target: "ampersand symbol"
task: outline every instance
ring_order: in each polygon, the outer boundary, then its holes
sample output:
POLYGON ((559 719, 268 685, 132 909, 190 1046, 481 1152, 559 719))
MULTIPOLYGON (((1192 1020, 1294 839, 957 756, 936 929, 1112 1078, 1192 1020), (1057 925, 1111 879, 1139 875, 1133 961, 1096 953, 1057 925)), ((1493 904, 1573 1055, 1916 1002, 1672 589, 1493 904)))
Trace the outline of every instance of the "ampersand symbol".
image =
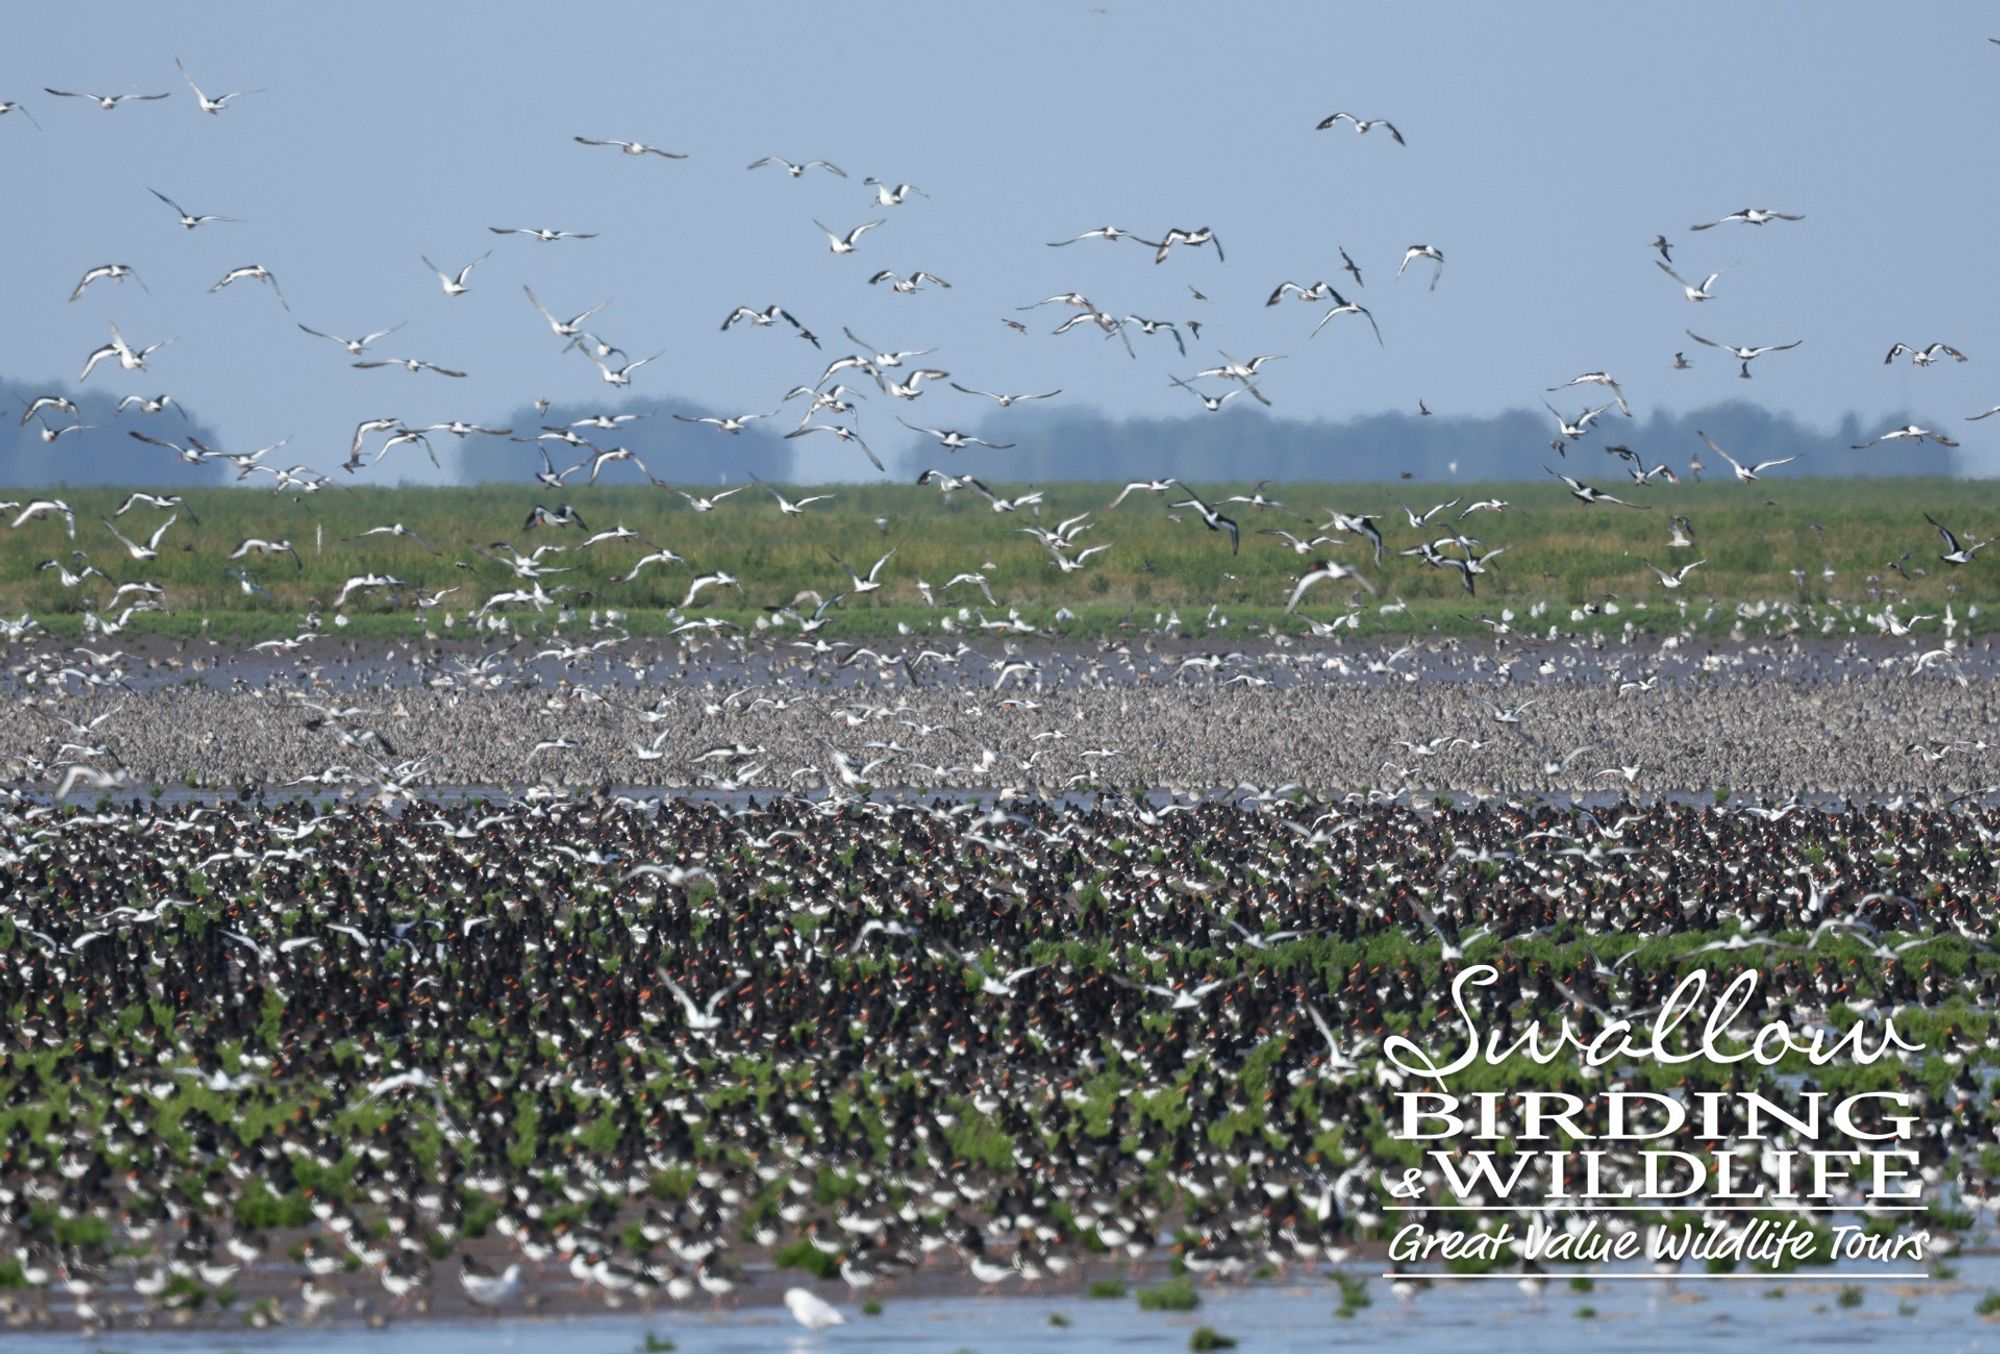
POLYGON ((1391 1196, 1401 1199, 1414 1199, 1422 1194, 1422 1171, 1418 1168, 1410 1168, 1405 1170, 1401 1184, 1392 1183, 1387 1186, 1391 1196))

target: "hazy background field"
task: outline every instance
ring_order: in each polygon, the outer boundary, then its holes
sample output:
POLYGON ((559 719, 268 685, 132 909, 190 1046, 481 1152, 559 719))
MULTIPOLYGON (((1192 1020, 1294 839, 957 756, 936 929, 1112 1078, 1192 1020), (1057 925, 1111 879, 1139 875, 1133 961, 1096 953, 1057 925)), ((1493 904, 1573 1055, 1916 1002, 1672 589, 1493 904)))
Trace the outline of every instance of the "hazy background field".
MULTIPOLYGON (((1116 483, 1050 484, 1042 511, 998 512, 968 490, 949 496, 911 485, 839 486, 800 518, 781 516, 768 490, 752 486, 704 514, 653 486, 337 488, 303 499, 238 489, 191 489, 157 561, 133 562, 100 523, 125 498, 122 489, 66 490, 79 522, 74 542, 48 517, 0 534, 0 609, 61 627, 111 591, 95 577, 68 589, 38 562, 95 563, 115 582, 149 580, 167 589, 168 616, 134 615, 134 630, 180 628, 193 616, 259 616, 258 633, 282 633, 315 600, 330 607, 347 578, 375 571, 427 592, 458 586, 437 612, 463 612, 513 584, 509 569, 475 548, 499 542, 567 547, 543 563, 570 571, 542 580, 563 605, 647 615, 681 604, 693 573, 729 572, 745 586, 704 590, 693 609, 745 621, 807 589, 829 596, 852 586, 834 555, 863 572, 893 547, 878 593, 846 599, 829 633, 870 633, 931 619, 916 584, 927 580, 939 602, 1002 618, 1011 604, 1043 622, 1063 606, 1094 624, 1166 610, 1220 606, 1240 623, 1276 617, 1308 561, 1262 530, 1284 528, 1309 539, 1331 510, 1376 514, 1390 552, 1449 533, 1464 504, 1499 497, 1512 506, 1467 517, 1458 527, 1500 553, 1469 597, 1455 573, 1389 554, 1379 569, 1362 537, 1316 551, 1359 566, 1380 591, 1370 598, 1346 582, 1322 582, 1307 593, 1300 616, 1338 616, 1358 594, 1372 626, 1476 629, 1468 618, 1547 603, 1562 610, 1611 600, 1619 617, 1656 630, 1678 624, 1683 601, 1692 619, 1742 603, 1906 600, 1901 616, 1941 611, 1945 601, 1973 622, 2000 597, 2000 578, 1983 555, 1966 569, 1944 565, 1928 511, 1971 540, 2000 531, 2000 484, 1930 479, 1710 482, 1634 491, 1650 509, 1579 505, 1554 481, 1453 485, 1314 483, 1270 487, 1286 509, 1231 508, 1243 527, 1241 554, 1186 510, 1174 522, 1165 498, 1137 491, 1111 512, 1116 483), (1087 513, 1093 518, 1078 546, 1110 545, 1076 574, 1063 574, 1025 528, 1087 513), (584 532, 522 525, 534 503, 571 503, 594 532, 625 526, 641 538, 580 549, 584 532), (283 555, 239 562, 270 595, 248 595, 224 573, 224 557, 247 537, 292 541, 300 560, 283 555), (665 546, 686 557, 692 567, 651 565, 630 583, 614 582, 642 555, 665 546), (1706 559, 1677 593, 1664 590, 1642 561, 1668 568, 1706 559), (1397 500, 1422 510, 1451 497, 1462 506, 1411 530, 1397 500), (440 553, 389 535, 352 539, 364 530, 399 522, 440 553), (1691 520, 1695 549, 1667 548, 1672 516, 1691 520), (970 586, 943 587, 964 572, 984 573, 998 606, 970 586), (1413 617, 1377 611, 1397 598, 1411 603, 1413 617)), ((410 614, 411 603, 374 590, 356 593, 345 608, 356 620, 410 614)), ((166 514, 139 506, 117 523, 127 536, 143 539, 166 514)), ((1213 503, 1250 486, 1214 480, 1195 487, 1213 503)), ((991 486, 1004 497, 1026 488, 1003 480, 991 486)))

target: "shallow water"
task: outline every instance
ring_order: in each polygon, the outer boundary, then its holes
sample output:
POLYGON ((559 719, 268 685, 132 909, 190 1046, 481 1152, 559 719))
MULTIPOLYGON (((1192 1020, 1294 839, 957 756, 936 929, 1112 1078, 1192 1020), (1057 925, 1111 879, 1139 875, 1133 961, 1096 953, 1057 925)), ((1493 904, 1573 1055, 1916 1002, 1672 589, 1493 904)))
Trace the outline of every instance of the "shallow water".
MULTIPOLYGON (((884 1349, 1012 1354, 1093 1350, 1185 1350, 1194 1327, 1206 1325, 1237 1340, 1244 1351, 1340 1350, 1463 1350, 1476 1343, 1480 1354, 1555 1354, 1559 1351, 1755 1350, 1813 1345, 1919 1347, 1931 1354, 1994 1349, 2000 1342, 2000 1327, 1975 1315, 1977 1301, 2000 1279, 2000 1259, 1963 1259, 1950 1281, 1849 1281, 1832 1271, 1793 1280, 1599 1279, 1592 1292, 1572 1292, 1559 1276, 1537 1304, 1510 1280, 1444 1283, 1404 1306, 1378 1277, 1369 1282, 1372 1305, 1338 1319, 1339 1289, 1321 1277, 1243 1289, 1204 1289, 1201 1308, 1189 1313, 1143 1312, 1130 1299, 1093 1301, 1079 1293, 995 1299, 886 1297, 881 1315, 867 1318, 852 1303, 841 1303, 848 1324, 818 1333, 805 1332, 782 1309, 756 1308, 717 1314, 693 1310, 541 1320, 514 1319, 264 1332, 130 1332, 35 1337, 37 1349, 161 1351, 273 1350, 289 1354, 351 1354, 411 1350, 432 1354, 478 1354, 561 1346, 562 1354, 632 1354, 652 1335, 671 1341, 682 1354, 760 1354, 774 1350, 884 1349), (1840 1306, 1842 1288, 1860 1291, 1859 1306, 1840 1306)), ((20 1336, 3 1342, 25 1349, 20 1336)))

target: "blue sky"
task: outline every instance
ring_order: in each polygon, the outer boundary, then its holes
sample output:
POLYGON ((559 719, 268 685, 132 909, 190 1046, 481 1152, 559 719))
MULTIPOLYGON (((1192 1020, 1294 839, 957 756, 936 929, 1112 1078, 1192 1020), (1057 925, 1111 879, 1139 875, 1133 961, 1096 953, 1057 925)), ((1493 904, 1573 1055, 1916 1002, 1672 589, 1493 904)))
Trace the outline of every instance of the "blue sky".
MULTIPOLYGON (((1982 239, 2000 204, 1984 143, 2000 118, 2000 23, 1988 7, 1261 4, 756 5, 524 4, 167 7, 114 2, 13 12, 0 99, 23 99, 42 126, 0 117, 0 154, 15 185, 0 373, 50 384, 71 382, 112 319, 137 343, 176 337, 145 374, 98 370, 89 383, 120 393, 172 392, 246 448, 290 436, 301 461, 330 469, 361 417, 494 419, 532 398, 619 399, 532 311, 523 284, 564 314, 609 300, 592 326, 635 356, 665 354, 633 377, 632 398, 688 397, 727 412, 762 411, 849 348, 842 325, 879 347, 926 349, 963 384, 998 391, 1048 390, 1121 416, 1200 410, 1167 382, 1231 354, 1286 353, 1262 385, 1281 415, 1334 419, 1387 410, 1485 413, 1533 405, 1547 387, 1594 368, 1616 374, 1641 412, 1745 397, 1818 423, 1914 407, 1946 414, 1976 467, 2000 469, 2000 423, 1955 422, 2000 400, 1994 267, 1982 239), (1203 323, 1184 360, 1167 337, 1134 336, 1137 360, 1090 328, 1053 338, 1062 308, 1014 309, 1074 289, 1115 313, 1203 323), (1280 280, 1345 282, 1337 246, 1360 262, 1385 348, 1352 316, 1307 339, 1319 309, 1262 302, 1280 280), (356 369, 293 322, 342 334, 407 325, 378 349, 467 370, 467 380, 356 369), (1176 250, 1162 266, 1136 244, 1045 244, 1108 223, 1154 238, 1169 226, 1212 226, 1228 251, 1176 250), (823 353, 777 329, 717 331, 732 307, 777 302, 822 336, 823 353), (1738 344, 1806 341, 1737 380, 1733 362, 1686 339, 1686 329, 1738 344), (1713 302, 1690 305, 1649 260, 1659 231, 1687 277, 1721 270, 1713 302), (85 267, 114 260, 135 265, 152 290, 99 284, 73 305, 65 298, 85 267), (209 92, 262 88, 218 116, 202 116, 173 64, 177 55, 209 92), (252 283, 208 294, 226 269, 256 261, 278 275, 293 313, 252 283), (1410 143, 1313 125, 1336 108, 1395 121, 1410 143), (953 288, 899 296, 864 281, 876 269, 939 273, 953 288), (1447 255, 1441 285, 1393 273, 1405 247, 1424 241, 1447 255), (44 87, 173 94, 113 111, 41 93, 44 87), (418 256, 454 269, 491 249, 467 296, 446 299, 418 256), (1890 343, 1959 346, 1970 362, 1884 366, 1890 343), (1806 213, 1803 223, 1687 230, 1745 206, 1806 213), (146 188, 243 221, 185 232, 146 188), (744 168, 764 154, 835 160, 849 179, 744 168), (574 145, 573 135, 643 140, 690 156, 673 162, 574 145), (488 225, 564 226, 600 237, 546 245, 488 234, 488 225), (885 217, 852 256, 832 257, 813 217, 841 229, 885 217), (871 174, 930 194, 878 209, 861 181, 871 174)), ((907 405, 870 393, 859 426, 885 452, 909 437, 893 420, 970 428, 992 409, 945 388, 907 405)), ((873 473, 825 437, 797 443, 817 475, 873 473)), ((482 453, 527 471, 527 449, 493 441, 482 453)))

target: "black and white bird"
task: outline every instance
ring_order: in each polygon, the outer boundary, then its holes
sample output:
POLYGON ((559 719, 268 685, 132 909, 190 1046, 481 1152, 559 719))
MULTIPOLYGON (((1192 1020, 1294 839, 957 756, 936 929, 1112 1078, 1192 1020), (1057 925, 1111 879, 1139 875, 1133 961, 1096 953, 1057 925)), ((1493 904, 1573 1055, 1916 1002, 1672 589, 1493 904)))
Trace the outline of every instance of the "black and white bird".
POLYGON ((539 242, 546 243, 567 239, 592 239, 597 237, 597 232, 580 232, 563 229, 541 228, 505 228, 488 226, 490 232, 502 235, 516 234, 530 236, 539 242))
POLYGON ((1758 462, 1748 466, 1741 463, 1718 445, 1703 431, 1697 430, 1698 436, 1707 447, 1728 462, 1737 480, 1746 483, 1757 480, 1761 471, 1773 467, 1793 462, 1800 458, 1796 455, 1758 462))
POLYGON ((806 170, 817 167, 842 178, 847 178, 846 172, 836 165, 821 159, 815 159, 799 164, 795 164, 775 155, 768 155, 748 165, 751 170, 773 164, 783 167, 789 176, 795 179, 800 178, 806 170))
POLYGON ((102 280, 109 280, 120 282, 129 277, 139 282, 142 289, 150 292, 142 278, 128 265, 120 263, 108 263, 88 269, 70 294, 69 300, 73 302, 81 298, 86 290, 92 283, 102 280))
POLYGON ((1739 222, 1760 226, 1772 221, 1799 221, 1805 219, 1802 214, 1789 214, 1763 209, 1746 208, 1727 215, 1719 220, 1703 224, 1692 225, 1689 229, 1698 231, 1733 222, 1739 222))
POLYGON ((181 225, 184 229, 192 230, 204 224, 213 222, 226 223, 238 223, 238 218, 214 214, 192 214, 164 194, 149 187, 149 192, 177 213, 181 225))
POLYGON ((1695 302, 1702 302, 1714 299, 1711 290, 1712 285, 1719 277, 1719 272, 1710 273, 1698 286, 1689 282, 1671 267, 1667 264, 1656 260, 1655 265, 1682 287, 1686 301, 1695 302))
POLYGON ((1433 245, 1425 244, 1416 244, 1408 247, 1396 274, 1400 277, 1411 261, 1421 258, 1430 260, 1434 263, 1433 275, 1429 290, 1434 290, 1441 276, 1444 259, 1442 252, 1433 245))
POLYGON ((140 545, 125 537, 108 520, 100 519, 104 527, 127 551, 133 560, 143 562, 159 558, 159 544, 165 533, 178 519, 177 514, 169 517, 157 527, 145 545, 140 545))
POLYGON ((693 511, 702 513, 713 511, 720 502, 730 496, 746 489, 748 485, 740 485, 721 490, 711 496, 698 496, 687 491, 678 489, 673 490, 686 500, 693 511))
POLYGON ((1789 350, 1800 346, 1803 340, 1797 340, 1786 344, 1746 347, 1717 342, 1695 334, 1691 331, 1686 331, 1689 337, 1704 345, 1730 352, 1741 364, 1740 376, 1744 379, 1751 379, 1749 363, 1758 357, 1769 353, 1789 350))
POLYGON ((952 285, 943 278, 921 269, 906 278, 890 270, 881 270, 868 279, 869 284, 874 285, 886 282, 892 291, 899 294, 913 294, 927 283, 949 290, 952 285))
POLYGON ((467 280, 473 269, 490 257, 491 250, 465 265, 454 274, 440 268, 425 256, 420 255, 420 259, 439 279, 445 297, 456 297, 464 295, 470 290, 467 280))
POLYGON ((1561 473, 1557 472, 1543 464, 1541 468, 1547 473, 1563 481, 1574 497, 1587 504, 1600 503, 1611 503, 1632 508, 1649 508, 1651 505, 1638 505, 1614 497, 1561 473))
POLYGON ((1314 337, 1329 322, 1339 316, 1347 314, 1359 314, 1367 318, 1380 346, 1385 346, 1378 323, 1370 310, 1328 288, 1329 297, 1334 304, 1322 316, 1308 338, 1314 337))
POLYGON ((726 331, 738 322, 746 321, 755 327, 769 327, 781 319, 792 326, 800 338, 807 340, 816 348, 821 347, 818 338, 792 315, 778 304, 774 303, 762 311, 746 306, 737 306, 721 325, 721 330, 726 331))
POLYGON ((879 578, 881 570, 896 553, 896 548, 892 547, 890 551, 877 559, 864 576, 829 551, 829 557, 848 574, 852 582, 851 592, 857 596, 878 590, 884 586, 879 578))
POLYGON ((950 374, 945 370, 919 368, 911 370, 903 382, 889 381, 877 372, 877 379, 884 393, 903 400, 913 400, 921 396, 920 384, 926 380, 947 380, 950 374))
POLYGON ((295 565, 302 569, 302 561, 289 539, 271 540, 253 537, 245 539, 227 558, 231 561, 245 558, 253 554, 260 556, 280 554, 288 554, 294 559, 295 565))
POLYGON ((1372 595, 1376 592, 1375 585, 1357 570, 1332 560, 1325 560, 1299 578, 1290 595, 1283 614, 1290 615, 1295 611, 1307 590, 1317 583, 1327 580, 1340 580, 1352 578, 1372 595))
POLYGON ((831 434, 841 442, 859 447, 870 462, 879 471, 886 473, 886 466, 854 429, 839 424, 815 424, 806 423, 785 435, 787 439, 794 439, 822 432, 831 434))
POLYGON ((1921 367, 1930 365, 1945 355, 1961 363, 1968 360, 1961 350, 1941 342, 1934 342, 1920 349, 1898 342, 1889 351, 1884 360, 1885 365, 1892 363, 1897 356, 1907 353, 1910 357, 1912 365, 1921 367))
POLYGON ((27 106, 18 100, 12 101, 0 99, 0 117, 19 111, 38 131, 42 130, 41 125, 27 106))
POLYGON ((1593 384, 1601 386, 1611 391, 1621 412, 1630 418, 1631 410, 1620 385, 1608 372, 1600 371, 1584 372, 1560 386, 1547 388, 1551 393, 1557 390, 1570 388, 1582 384, 1593 384))
POLYGON ((676 153, 635 141, 587 138, 582 136, 574 136, 573 141, 586 146, 615 148, 627 156, 638 157, 651 154, 666 159, 677 160, 689 158, 686 154, 676 153))
POLYGON ((1599 417, 1609 411, 1610 405, 1588 408, 1581 412, 1574 422, 1569 421, 1544 400, 1544 405, 1557 420, 1561 437, 1565 440, 1573 441, 1579 440, 1588 434, 1591 424, 1599 417))
POLYGON ((1661 569, 1649 560, 1642 560, 1646 567, 1656 574, 1662 587, 1672 590, 1680 588, 1693 570, 1705 564, 1705 560, 1697 560, 1682 566, 1677 570, 1671 572, 1661 569))
POLYGON ((1190 487, 1179 481, 1174 481, 1190 495, 1188 499, 1168 504, 1171 509, 1193 508, 1199 513, 1205 526, 1212 531, 1227 531, 1232 543, 1232 554, 1240 553, 1240 529, 1238 523, 1210 506, 1190 487))
POLYGON ((196 97, 199 111, 212 115, 217 115, 236 99, 265 91, 258 89, 232 92, 212 97, 206 94, 196 83, 180 60, 176 57, 176 66, 196 97))
POLYGON ((462 378, 467 375, 463 370, 453 369, 422 359, 405 357, 399 358, 361 360, 349 364, 358 369, 371 369, 400 367, 413 374, 429 372, 452 378, 462 378))
POLYGON ((676 413, 672 416, 679 421, 712 426, 731 434, 741 434, 752 422, 774 416, 779 410, 731 416, 689 416, 676 413))
POLYGON ((138 349, 131 348, 114 322, 109 325, 112 342, 93 351, 89 356, 79 378, 79 382, 88 378, 97 365, 107 358, 116 357, 121 368, 128 371, 147 369, 147 360, 151 354, 176 340, 170 338, 138 349))
POLYGON ((1007 408, 1017 403, 1051 398, 1062 393, 1061 388, 1036 394, 1002 394, 965 387, 955 382, 949 382, 952 388, 966 394, 982 396, 991 400, 1000 408, 1007 408))
POLYGON ((810 504, 822 501, 831 501, 836 496, 831 494, 806 496, 795 501, 787 499, 779 490, 758 478, 754 473, 750 476, 753 482, 765 488, 773 497, 782 514, 789 516, 800 516, 810 504))
POLYGON ((1170 228, 1158 242, 1139 240, 1139 242, 1155 249, 1155 264, 1163 263, 1175 245, 1186 245, 1193 247, 1213 245, 1219 262, 1226 260, 1219 239, 1211 227, 1204 226, 1193 230, 1170 228))
POLYGON ((283 308, 289 311, 289 306, 275 277, 267 268, 260 264, 252 264, 233 268, 208 290, 212 295, 237 281, 249 279, 264 283, 270 287, 283 308))
POLYGON ((614 368, 597 358, 592 359, 599 370, 603 381, 607 384, 617 387, 625 387, 631 385, 631 373, 641 367, 659 359, 664 353, 656 353, 646 357, 627 361, 621 366, 614 368))
POLYGON ((402 323, 381 331, 375 331, 358 338, 346 338, 316 330, 301 323, 297 327, 307 334, 334 342, 340 346, 352 357, 361 357, 372 342, 396 333, 403 327, 402 323))
POLYGON ((574 339, 583 333, 581 326, 583 321, 605 308, 610 302, 600 303, 566 320, 559 319, 541 302, 531 288, 524 286, 524 291, 534 306, 544 317, 557 338, 574 339))
POLYGON ((1194 387, 1190 382, 1170 377, 1171 383, 1187 390, 1201 400, 1206 410, 1211 413, 1218 412, 1231 399, 1246 393, 1247 387, 1240 386, 1227 391, 1219 396, 1212 396, 1194 387))
POLYGON ((955 452, 969 446, 977 446, 996 450, 1013 448, 1016 444, 996 444, 976 436, 956 430, 942 430, 909 424, 898 416, 897 421, 910 430, 924 433, 937 439, 939 443, 947 449, 955 452))
POLYGON ((1957 447, 1959 443, 1943 434, 1912 424, 1890 430, 1866 442, 1851 445, 1851 449, 1864 449, 1888 441, 1908 440, 1919 443, 1929 439, 1944 447, 1957 447))
POLYGON ((1075 237, 1063 241, 1047 242, 1048 247, 1064 247, 1088 239, 1102 239, 1109 242, 1130 238, 1136 240, 1137 236, 1130 232, 1115 226, 1109 225, 1085 231, 1075 237))
POLYGON ((137 405, 139 414, 159 414, 171 408, 185 420, 189 412, 180 407, 180 401, 169 394, 157 394, 151 397, 140 394, 129 394, 119 399, 117 412, 123 413, 137 405))
POLYGON ((76 92, 44 87, 46 93, 58 97, 80 98, 95 102, 102 110, 111 111, 123 103, 131 101, 151 101, 169 98, 167 93, 150 94, 132 93, 109 95, 86 92, 76 92))
POLYGON ((1316 125, 1316 130, 1328 130, 1343 122, 1350 123, 1358 134, 1365 134, 1379 126, 1387 130, 1398 145, 1407 145, 1406 141, 1394 124, 1384 119, 1365 119, 1347 112, 1342 111, 1330 114, 1316 125))
POLYGON ((1991 541, 1963 544, 1956 535, 1926 512, 1924 517, 1938 532, 1946 548, 1946 553, 1939 557, 1942 561, 1955 566, 1969 564, 1976 553, 1990 545, 1991 541))
POLYGON ((75 539, 75 518, 73 509, 64 500, 51 498, 33 500, 21 506, 21 510, 10 524, 11 529, 17 530, 31 521, 43 516, 58 516, 63 520, 68 538, 75 539))
POLYGON ((874 201, 876 205, 884 207, 898 206, 903 204, 909 195, 928 196, 924 191, 904 182, 892 186, 872 176, 863 180, 864 185, 875 188, 874 201))
POLYGON ((830 253, 838 255, 848 254, 855 251, 858 239, 866 232, 886 223, 880 219, 863 223, 843 235, 834 231, 815 219, 813 223, 828 237, 830 253))

